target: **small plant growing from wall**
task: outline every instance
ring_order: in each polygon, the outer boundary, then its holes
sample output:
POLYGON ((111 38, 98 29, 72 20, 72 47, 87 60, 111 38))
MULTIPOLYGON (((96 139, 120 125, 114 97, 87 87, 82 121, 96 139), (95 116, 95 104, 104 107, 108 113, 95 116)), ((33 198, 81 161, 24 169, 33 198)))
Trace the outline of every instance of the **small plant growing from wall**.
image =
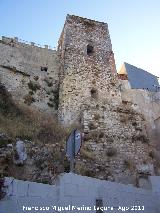
POLYGON ((93 170, 89 170, 85 171, 85 174, 84 175, 88 177, 95 177, 96 174, 95 173, 93 170))
POLYGON ((94 84, 96 84, 96 80, 94 78, 92 81, 92 84, 96 85, 94 84))
POLYGON ((49 100, 50 102, 54 102, 54 98, 50 97, 49 100))
POLYGON ((141 135, 133 136, 132 138, 132 142, 139 141, 143 142, 141 143, 149 144, 150 141, 149 140, 147 137, 147 136, 140 134, 141 135))
POLYGON ((24 96, 24 103, 28 105, 31 105, 34 101, 35 103, 35 99, 31 96, 33 95, 27 94, 28 95, 24 96))
POLYGON ((95 115, 94 113, 94 118, 95 120, 99 120, 100 118, 100 116, 97 112, 95 115))
POLYGON ((106 135, 106 139, 107 143, 113 143, 114 142, 114 138, 108 135, 106 135))
POLYGON ((104 132, 99 132, 99 139, 104 137, 105 136, 104 132))
POLYGON ((96 127, 94 123, 92 122, 91 121, 88 125, 89 129, 92 130, 96 129, 96 127))
POLYGON ((38 81, 39 77, 38 76, 34 76, 34 80, 37 81, 38 81))
POLYGON ((44 77, 44 80, 46 83, 48 87, 52 87, 53 85, 52 79, 50 79, 46 77, 45 79, 44 77))
POLYGON ((60 91, 56 90, 54 92, 53 90, 54 99, 55 109, 57 110, 58 109, 59 101, 59 92, 60 91))
POLYGON ((113 147, 111 147, 107 149, 106 154, 108 157, 112 157, 117 155, 117 149, 113 147))
POLYGON ((34 92, 30 90, 29 93, 29 95, 34 95, 34 92))
POLYGON ((112 77, 110 80, 111 85, 114 86, 116 85, 116 78, 112 77))
POLYGON ((150 144, 148 143, 150 142, 149 139, 144 135, 141 136, 142 143, 150 144))
POLYGON ((136 127, 137 126, 137 122, 133 121, 135 122, 132 122, 132 125, 136 127))
POLYGON ((153 150, 149 152, 149 158, 150 156, 153 160, 155 158, 155 154, 153 150))
POLYGON ((132 159, 128 158, 127 157, 124 161, 124 166, 125 164, 126 169, 131 170, 133 170, 135 167, 135 165, 132 159))
POLYGON ((28 86, 30 90, 35 92, 41 88, 41 86, 36 82, 30 81, 28 84, 28 86))
POLYGON ((5 196, 4 189, 3 191, 4 187, 4 178, 1 177, 0 180, 0 200, 5 196))
POLYGON ((8 137, 4 134, 1 134, 0 139, 0 148, 8 147, 6 146, 10 143, 12 143, 12 139, 8 137))
POLYGON ((49 107, 54 107, 56 111, 57 109, 58 111, 59 99, 59 94, 58 90, 53 91, 52 89, 52 91, 53 97, 51 97, 49 98, 49 102, 47 103, 49 107))
POLYGON ((81 154, 83 157, 84 158, 89 160, 93 160, 91 161, 95 160, 95 158, 92 152, 88 150, 88 151, 84 149, 81 149, 81 154))
POLYGON ((15 115, 13 116, 17 116, 21 114, 20 110, 19 109, 15 103, 14 102, 11 95, 7 90, 4 85, 1 84, 1 81, 0 84, 0 114, 4 115, 8 117, 11 115, 9 114, 15 115))
POLYGON ((48 101, 47 105, 52 108, 54 107, 54 104, 49 102, 48 101))
POLYGON ((47 103, 49 107, 53 108, 55 104, 54 103, 54 97, 50 97, 49 100, 49 102, 47 103))
POLYGON ((128 103, 128 101, 122 100, 122 104, 127 105, 128 103))
POLYGON ((64 160, 63 167, 64 165, 64 172, 69 173, 70 171, 70 163, 66 157, 64 160))

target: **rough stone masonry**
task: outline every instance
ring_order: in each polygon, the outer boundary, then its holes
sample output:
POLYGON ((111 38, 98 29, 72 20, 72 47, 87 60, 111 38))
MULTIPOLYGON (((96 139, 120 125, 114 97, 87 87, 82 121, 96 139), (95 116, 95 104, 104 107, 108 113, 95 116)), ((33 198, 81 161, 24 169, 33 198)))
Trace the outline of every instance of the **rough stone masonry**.
POLYGON ((58 78, 59 65, 57 53, 55 50, 49 49, 47 47, 43 48, 36 46, 32 43, 32 45, 26 44, 19 41, 15 38, 14 39, 3 37, 0 41, 0 82, 5 85, 6 89, 11 93, 14 99, 33 107, 36 107, 42 111, 53 112, 57 109, 57 100, 59 77, 58 78))
POLYGON ((85 134, 83 147, 84 149, 76 165, 80 171, 85 165, 90 173, 94 171, 96 177, 128 183, 141 184, 140 179, 147 180, 148 175, 154 175, 154 161, 151 155, 152 147, 148 139, 146 131, 146 121, 144 117, 140 112, 136 111, 133 103, 126 100, 121 100, 120 83, 117 76, 111 42, 107 24, 75 16, 67 15, 66 21, 60 38, 57 51, 26 44, 19 42, 15 39, 3 38, 0 42, 0 80, 10 92, 14 98, 31 106, 35 106, 41 110, 57 114, 60 122, 66 126, 79 124, 85 134), (87 161, 83 159, 83 157, 87 158, 87 161))

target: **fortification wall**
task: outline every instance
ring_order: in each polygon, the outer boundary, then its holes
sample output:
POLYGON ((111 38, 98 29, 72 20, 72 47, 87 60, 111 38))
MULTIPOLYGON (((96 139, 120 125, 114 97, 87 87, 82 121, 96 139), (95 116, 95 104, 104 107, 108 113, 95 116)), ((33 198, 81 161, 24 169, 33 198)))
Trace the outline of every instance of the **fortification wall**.
POLYGON ((160 107, 159 109, 160 97, 158 100, 158 94, 160 94, 160 93, 155 93, 144 90, 136 89, 130 89, 126 90, 123 90, 122 95, 122 99, 128 101, 133 102, 135 105, 136 110, 144 114, 147 119, 148 122, 153 129, 154 129, 154 120, 156 120, 160 115, 160 107))
POLYGON ((138 112, 143 114, 147 122, 147 132, 152 141, 156 143, 160 149, 159 129, 159 125, 160 109, 160 92, 150 92, 145 90, 135 89, 129 89, 127 90, 123 90, 121 94, 124 101, 128 101, 133 103, 134 105, 134 107, 138 112))
POLYGON ((17 38, 9 38, 3 37, 0 41, 0 82, 5 85, 7 89, 12 95, 14 99, 24 102, 29 105, 36 106, 40 109, 49 111, 53 111, 57 108, 55 99, 57 99, 58 93, 58 89, 59 79, 58 75, 59 71, 59 63, 57 54, 56 50, 48 49, 48 45, 44 48, 34 45, 34 43, 30 44, 19 42, 17 38))

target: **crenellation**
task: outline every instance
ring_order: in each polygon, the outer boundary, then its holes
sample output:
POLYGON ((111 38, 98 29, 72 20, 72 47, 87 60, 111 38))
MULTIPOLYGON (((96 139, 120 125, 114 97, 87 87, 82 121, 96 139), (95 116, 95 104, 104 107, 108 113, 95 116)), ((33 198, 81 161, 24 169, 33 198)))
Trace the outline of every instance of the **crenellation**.
POLYGON ((18 44, 22 46, 31 46, 39 48, 46 49, 54 51, 55 50, 56 52, 56 48, 54 46, 54 48, 48 45, 44 45, 36 44, 35 42, 31 42, 23 40, 17 37, 12 37, 14 38, 3 36, 1 36, 0 42, 4 44, 14 46, 14 44, 18 44))

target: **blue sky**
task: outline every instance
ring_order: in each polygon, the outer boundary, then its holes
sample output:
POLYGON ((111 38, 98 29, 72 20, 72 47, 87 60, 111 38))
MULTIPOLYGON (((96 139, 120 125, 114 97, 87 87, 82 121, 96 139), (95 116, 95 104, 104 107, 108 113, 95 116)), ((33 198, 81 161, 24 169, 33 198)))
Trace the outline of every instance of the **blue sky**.
POLYGON ((39 44, 48 44, 51 46, 57 46, 57 42, 60 34, 67 14, 73 14, 100 21, 107 22, 109 26, 109 28, 117 69, 118 71, 124 61, 144 69, 160 77, 160 1, 158 0, 0 0, 0 35, 4 35, 10 37, 15 36, 28 41, 33 41, 39 44))

